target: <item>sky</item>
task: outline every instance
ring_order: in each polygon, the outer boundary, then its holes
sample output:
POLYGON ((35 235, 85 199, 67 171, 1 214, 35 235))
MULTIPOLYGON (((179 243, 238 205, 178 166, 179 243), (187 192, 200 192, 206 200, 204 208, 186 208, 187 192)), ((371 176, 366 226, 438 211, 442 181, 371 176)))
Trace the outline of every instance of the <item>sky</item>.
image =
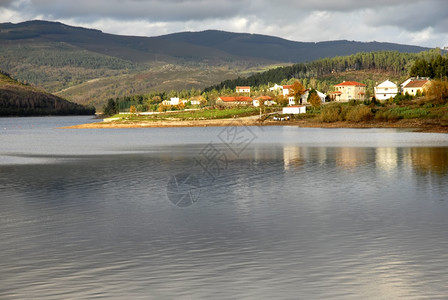
POLYGON ((448 46, 448 0, 289 0, 130 0, 0 0, 0 22, 9 22, 16 23, 31 20, 59 21, 68 25, 99 29, 107 33, 138 36, 154 36, 183 31, 200 31, 210 29, 270 35, 296 41, 313 42, 336 40, 344 40, 389 42, 430 47, 441 47, 448 46))

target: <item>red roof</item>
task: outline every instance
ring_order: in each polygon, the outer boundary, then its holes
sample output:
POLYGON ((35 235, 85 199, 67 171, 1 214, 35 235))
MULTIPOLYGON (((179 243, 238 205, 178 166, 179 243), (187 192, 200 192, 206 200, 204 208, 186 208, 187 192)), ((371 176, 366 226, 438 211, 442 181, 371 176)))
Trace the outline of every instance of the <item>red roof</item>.
POLYGON ((250 97, 241 96, 239 97, 220 97, 218 98, 225 102, 251 102, 252 100, 252 98, 250 97))
POLYGON ((272 100, 272 97, 268 96, 260 96, 255 99, 257 100, 272 100))
POLYGON ((429 80, 413 80, 409 82, 404 88, 419 88, 424 86, 429 80))
POLYGON ((300 106, 296 106, 298 105, 294 106, 287 106, 284 108, 295 108, 306 107, 302 105, 300 106))
POLYGON ((346 81, 344 82, 343 82, 339 84, 335 85, 336 86, 366 86, 366 85, 359 82, 353 81, 346 81))
POLYGON ((236 89, 250 89, 250 86, 236 86, 236 89))
POLYGON ((343 93, 339 91, 330 92, 333 94, 339 94, 339 95, 343 93))
POLYGON ((284 84, 283 89, 289 89, 293 86, 291 85, 285 85, 284 84))

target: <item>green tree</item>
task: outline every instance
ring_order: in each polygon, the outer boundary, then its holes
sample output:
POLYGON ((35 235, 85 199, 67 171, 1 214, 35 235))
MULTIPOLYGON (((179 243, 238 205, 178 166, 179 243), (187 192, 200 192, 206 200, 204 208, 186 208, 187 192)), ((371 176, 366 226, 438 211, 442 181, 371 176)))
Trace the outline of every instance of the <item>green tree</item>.
POLYGON ((103 107, 103 114, 107 116, 110 116, 115 114, 119 112, 118 107, 118 102, 117 102, 113 99, 111 97, 103 107))

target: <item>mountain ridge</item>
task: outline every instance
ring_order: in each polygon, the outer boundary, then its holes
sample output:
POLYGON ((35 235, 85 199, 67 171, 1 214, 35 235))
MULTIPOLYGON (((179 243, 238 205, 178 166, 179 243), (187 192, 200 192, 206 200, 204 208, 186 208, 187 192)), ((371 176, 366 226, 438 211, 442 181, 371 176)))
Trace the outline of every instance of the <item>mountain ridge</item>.
POLYGON ((68 25, 58 22, 34 20, 15 24, 11 23, 0 23, 0 40, 12 44, 17 41, 36 43, 37 42, 64 42, 91 51, 137 62, 152 61, 156 60, 155 56, 172 61, 179 59, 218 59, 222 60, 252 58, 266 62, 283 63, 292 63, 309 61, 321 58, 348 55, 360 52, 390 50, 414 53, 430 49, 418 46, 377 42, 364 42, 341 40, 314 42, 306 42, 294 41, 268 35, 245 33, 238 33, 219 30, 189 31, 149 37, 141 36, 118 35, 102 32, 101 30, 68 25))

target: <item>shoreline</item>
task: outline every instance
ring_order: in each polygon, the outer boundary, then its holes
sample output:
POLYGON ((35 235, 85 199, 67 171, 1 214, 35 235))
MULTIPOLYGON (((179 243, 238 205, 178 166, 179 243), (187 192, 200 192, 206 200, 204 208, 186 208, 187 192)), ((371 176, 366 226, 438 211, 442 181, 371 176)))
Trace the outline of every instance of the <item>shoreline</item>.
POLYGON ((443 126, 436 120, 427 120, 405 119, 399 120, 395 122, 383 122, 375 121, 354 123, 345 121, 341 121, 330 123, 326 123, 313 120, 300 120, 278 121, 269 120, 261 122, 257 120, 244 118, 236 118, 234 119, 195 120, 168 120, 146 121, 117 121, 90 123, 64 127, 60 128, 67 129, 96 129, 119 128, 157 128, 180 127, 215 127, 238 126, 296 126, 306 128, 394 128, 411 129, 417 132, 444 133, 448 133, 448 126, 443 126))

